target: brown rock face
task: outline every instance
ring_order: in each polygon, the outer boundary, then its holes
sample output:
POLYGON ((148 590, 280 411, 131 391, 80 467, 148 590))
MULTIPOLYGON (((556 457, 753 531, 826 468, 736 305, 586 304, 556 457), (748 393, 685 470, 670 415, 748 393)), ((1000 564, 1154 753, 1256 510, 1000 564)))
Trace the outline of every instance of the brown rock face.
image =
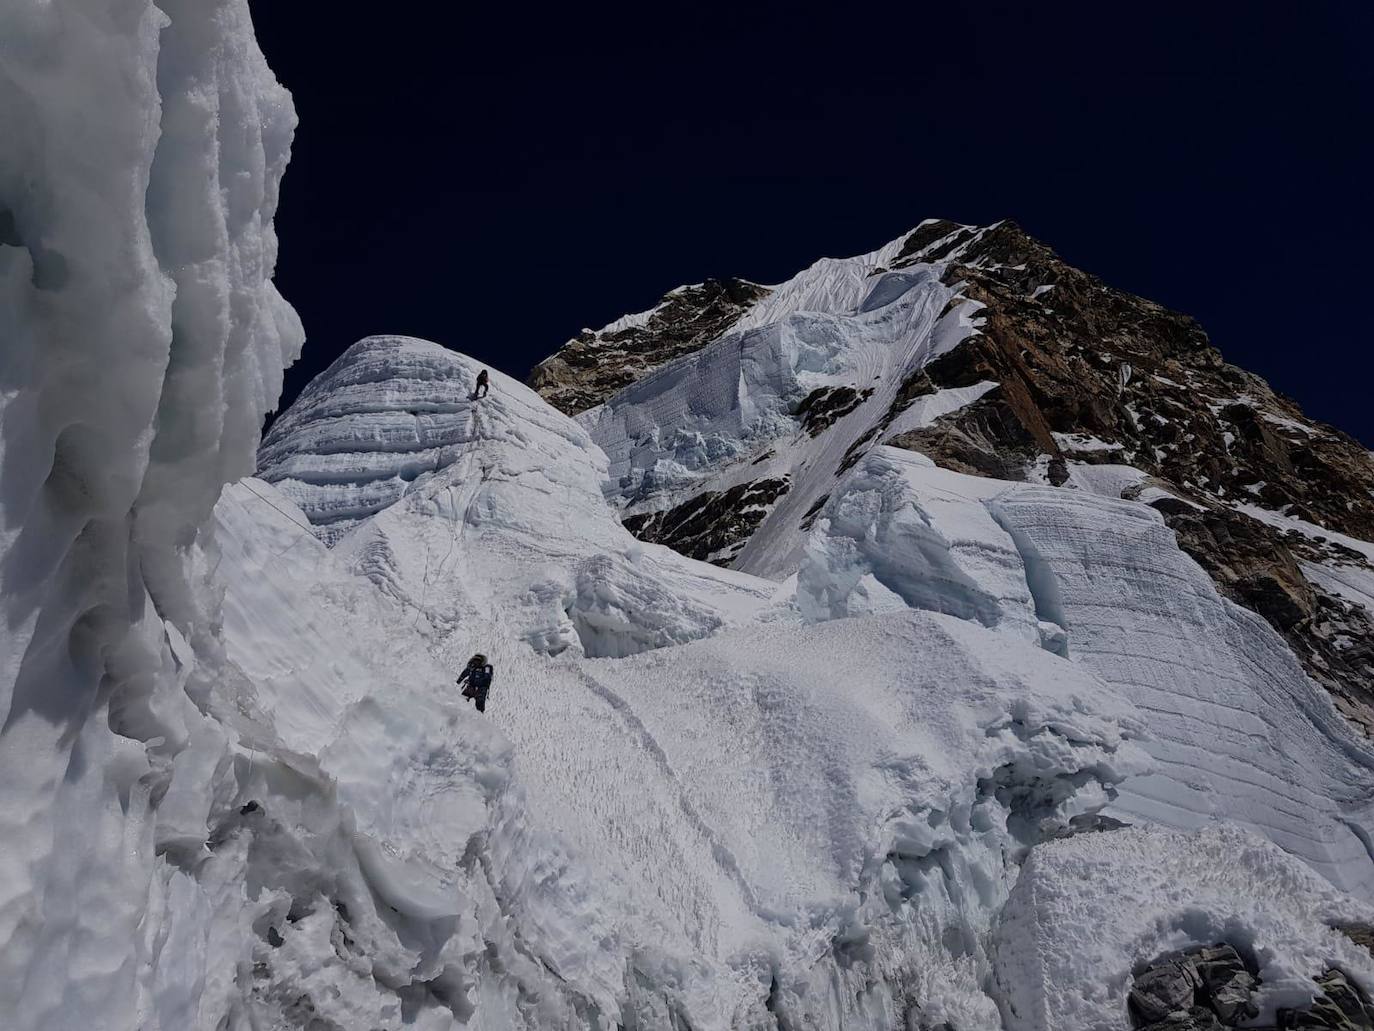
MULTIPOLYGON (((1068 265, 1010 221, 983 229, 936 219, 907 235, 890 269, 933 263, 945 283, 980 305, 978 331, 907 378, 888 412, 848 446, 841 474, 875 445, 898 414, 924 394, 991 381, 998 385, 961 409, 885 442, 921 452, 948 469, 1007 480, 1025 479, 1035 467, 1052 485, 1065 485, 1075 463, 1116 463, 1136 467, 1172 496, 1154 502, 1189 554, 1208 571, 1222 593, 1268 620, 1351 720, 1374 733, 1374 621, 1366 609, 1318 587, 1303 572, 1303 563, 1370 565, 1362 555, 1274 529, 1239 510, 1246 503, 1281 512, 1365 541, 1374 541, 1374 462, 1361 444, 1334 428, 1308 420, 1294 402, 1273 391, 1263 379, 1225 362, 1193 319, 1125 292, 1068 265)), ((707 345, 728 331, 768 290, 737 279, 675 290, 639 325, 613 332, 585 333, 536 369, 529 381, 555 405, 571 413, 592 406, 666 362, 707 345)), ((761 509, 734 490, 705 493, 670 510, 627 519, 634 532, 699 557, 728 562, 762 521, 761 509)), ((870 398, 857 387, 826 387, 803 399, 795 413, 800 430, 817 437, 870 398)), ((814 508, 802 517, 802 530, 816 517, 814 508)))
MULTIPOLYGON (((943 277, 985 306, 983 330, 925 367, 904 392, 905 403, 926 392, 995 380, 999 389, 926 428, 889 441, 916 450, 957 471, 1006 479, 1020 479, 1037 455, 1050 455, 1049 482, 1065 483, 1069 461, 1123 463, 1143 470, 1167 490, 1194 503, 1157 502, 1184 549, 1209 572, 1223 594, 1267 619, 1345 714, 1367 733, 1374 732, 1374 622, 1364 608, 1323 591, 1305 578, 1299 560, 1332 560, 1307 538, 1281 532, 1234 509, 1238 503, 1255 503, 1364 540, 1374 540, 1374 465, 1366 448, 1336 429, 1308 420, 1294 402, 1274 392, 1263 379, 1224 362, 1193 319, 1121 291, 1063 263, 1053 252, 1006 221, 976 239, 966 228, 947 223, 928 226, 907 240, 908 264, 965 248, 943 277)), ((1361 564, 1363 557, 1352 553, 1335 559, 1361 564)))
POLYGON ((612 394, 669 361, 695 351, 723 335, 755 303, 769 294, 765 287, 737 279, 712 280, 672 291, 652 310, 643 324, 609 332, 586 330, 532 370, 527 382, 557 409, 571 415, 595 406, 612 394))
POLYGON ((738 485, 722 492, 705 491, 671 509, 625 517, 624 526, 641 539, 668 546, 682 554, 719 565, 728 566, 782 495, 786 493, 790 485, 786 478, 766 478, 738 485))
MULTIPOLYGON (((964 295, 985 305, 983 330, 925 368, 929 390, 995 380, 1001 389, 985 400, 1004 409, 1004 418, 990 420, 986 405, 971 406, 940 421, 940 429, 958 429, 969 439, 983 440, 992 424, 1008 428, 1001 437, 986 440, 991 449, 1023 450, 1028 436, 1044 455, 1129 464, 1189 492, 1223 501, 1249 500, 1365 540, 1374 539, 1374 464, 1363 446, 1338 430, 1306 419, 1294 402, 1274 392, 1263 379, 1224 362, 1193 319, 1108 286, 1065 263, 1010 222, 1002 222, 968 247, 943 275, 947 284, 962 283, 964 295), (1091 437, 1116 447, 1109 450, 1077 450, 1064 436, 1091 437)), ((956 227, 947 239, 930 241, 906 261, 926 261, 966 235, 964 227, 956 227)))

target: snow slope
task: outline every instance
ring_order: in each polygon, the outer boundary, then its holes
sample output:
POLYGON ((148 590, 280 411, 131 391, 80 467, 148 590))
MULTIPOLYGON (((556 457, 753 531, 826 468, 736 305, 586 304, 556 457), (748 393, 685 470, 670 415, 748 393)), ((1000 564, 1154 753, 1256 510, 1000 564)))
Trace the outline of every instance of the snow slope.
POLYGON ((429 342, 397 337, 373 337, 352 346, 274 426, 261 451, 262 475, 301 507, 317 534, 363 575, 413 608, 414 618, 437 632, 463 624, 468 637, 484 636, 478 627, 490 623, 496 638, 512 636, 547 654, 622 655, 691 639, 749 618, 771 601, 777 586, 687 560, 663 547, 641 543, 624 530, 600 494, 606 461, 580 427, 523 386, 497 372, 489 396, 473 401, 469 389, 480 367, 469 359, 429 342))
MULTIPOLYGON (((1093 827, 1098 814, 1189 829, 1235 816, 1347 887, 1368 894, 1369 856, 1349 846, 1366 819, 1370 759, 1339 722, 1266 626, 1224 601, 1174 545, 1153 509, 1076 490, 1055 491, 947 472, 914 453, 878 447, 843 476, 801 544, 794 575, 781 584, 706 567, 629 537, 599 496, 608 466, 577 425, 501 376, 483 401, 465 396, 476 369, 467 359, 421 341, 372 337, 349 351, 263 447, 264 473, 302 506, 295 545, 320 567, 291 573, 296 586, 321 578, 369 599, 361 626, 355 601, 333 616, 378 654, 392 676, 425 651, 449 672, 480 648, 500 671, 488 721, 511 743, 510 786, 530 835, 570 850, 564 873, 579 884, 595 856, 597 913, 616 930, 595 960, 579 948, 556 964, 565 1005, 683 1017, 701 1026, 745 1026, 769 1013, 822 1027, 952 1019, 956 1026, 995 1026, 1011 995, 985 989, 998 961, 988 946, 1024 855, 1049 837, 1093 827), (1234 686, 1273 742, 1264 754, 1231 730, 1229 710, 1210 705, 1209 680, 1251 653, 1268 657, 1234 686), (338 531, 330 503, 386 479, 397 500, 338 531), (623 996, 572 970, 654 967, 623 996), (1193 621, 1159 607, 1153 583, 1192 585, 1193 621), (461 431, 440 447, 431 407, 461 431), (1207 761, 1187 751, 1188 740, 1220 737, 1207 761), (1212 661, 1191 680, 1177 670, 1202 654, 1212 661), (1075 572, 1088 560, 1100 574, 1084 587, 1075 572), (1173 689, 1162 699, 1145 686, 1166 676, 1173 689), (662 949, 650 964, 637 950, 648 940, 662 949), (1229 652, 1211 643, 1232 622, 1229 652), (421 473, 400 477, 415 450, 421 473), (1094 549, 1108 540, 1113 565, 1094 549)), ((536 897, 501 896, 514 924, 559 925, 542 907, 565 904, 558 884, 536 897)), ((378 829, 386 855, 428 848, 402 823, 378 829)), ((1074 974, 1074 984, 1121 972, 1115 953, 1074 974)), ((368 806, 403 811, 406 776, 368 806)), ((446 674, 427 669, 416 677, 442 700, 446 674)), ((247 661, 261 647, 259 630, 231 645, 247 661)), ((544 949, 539 931, 521 932, 522 948, 544 949)))

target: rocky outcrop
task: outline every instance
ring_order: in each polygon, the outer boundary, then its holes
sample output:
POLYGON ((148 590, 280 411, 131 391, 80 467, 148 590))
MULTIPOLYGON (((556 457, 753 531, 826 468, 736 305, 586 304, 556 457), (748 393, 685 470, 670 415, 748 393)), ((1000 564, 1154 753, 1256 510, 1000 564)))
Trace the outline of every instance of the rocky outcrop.
MULTIPOLYGON (((983 437, 989 405, 1003 409, 1007 431, 986 440, 987 449, 1019 450, 1030 437, 1045 454, 1089 462, 1127 463, 1181 487, 1222 501, 1245 499, 1362 539, 1374 539, 1374 465, 1365 447, 1338 430, 1307 419, 1294 402, 1274 392, 1261 378, 1224 362, 1193 319, 1113 288, 1065 263, 1009 221, 984 232, 945 272, 945 282, 962 284, 963 295, 986 306, 982 331, 924 368, 926 392, 992 379, 1002 385, 996 397, 940 420, 946 428, 962 429, 968 421, 982 424, 968 436, 983 437)), ((927 261, 965 233, 961 227, 904 260, 927 261)))
POLYGON ((841 418, 857 408, 875 392, 870 387, 861 391, 851 386, 819 387, 810 393, 800 402, 794 414, 801 422, 803 429, 812 437, 818 436, 841 418))
POLYGON ((670 509, 628 516, 623 519, 624 526, 642 540, 666 545, 684 555, 728 567, 757 527, 790 486, 786 477, 762 479, 741 484, 721 492, 705 491, 670 509))
POLYGON ((564 414, 575 414, 598 405, 613 393, 673 359, 695 351, 726 333, 752 305, 768 295, 768 288, 731 277, 683 287, 668 293, 654 309, 637 316, 629 316, 598 331, 585 330, 533 369, 526 382, 564 414))
MULTIPOLYGON (((1197 949, 1152 964, 1137 975, 1129 995, 1129 1008, 1136 1027, 1142 1031, 1217 1031, 1246 1024, 1260 1014, 1253 998, 1261 983, 1255 969, 1230 945, 1224 943, 1197 949)), ((1278 1010, 1276 1027, 1280 1029, 1329 1029, 1335 1031, 1374 1029, 1374 1005, 1339 969, 1328 969, 1314 979, 1320 992, 1308 1008, 1278 1010)))
MULTIPOLYGON (((1364 447, 1341 431, 1307 419, 1294 402, 1273 391, 1263 379, 1225 362, 1193 319, 1111 287, 1070 265, 1008 221, 979 234, 952 223, 931 223, 912 235, 895 267, 955 255, 943 277, 984 306, 981 331, 926 366, 898 401, 993 379, 1000 386, 977 402, 887 443, 917 450, 958 471, 1007 479, 1026 479, 1043 458, 1049 483, 1064 484, 1070 463, 1132 465, 1184 501, 1157 501, 1184 549, 1203 566, 1229 598, 1263 616, 1288 642, 1313 677, 1328 688, 1342 711, 1367 732, 1374 732, 1374 623, 1365 609, 1309 583, 1299 564, 1316 545, 1253 520, 1235 507, 1250 502, 1363 540, 1374 540, 1374 462, 1364 447)), ((1354 552, 1342 561, 1364 563, 1354 552)))
MULTIPOLYGON (((946 469, 995 478, 1075 486, 1074 469, 1104 463, 1140 469, 1150 489, 1131 492, 1161 509, 1183 548, 1208 571, 1226 596, 1264 617, 1286 639, 1311 676, 1328 689, 1343 712, 1368 732, 1374 732, 1374 622, 1369 610, 1314 583, 1306 571, 1312 564, 1374 566, 1364 555, 1280 531, 1244 513, 1249 504, 1366 541, 1374 541, 1374 460, 1362 445, 1337 429, 1307 419, 1295 403, 1272 390, 1263 379, 1224 361, 1194 320, 1075 269, 1010 221, 983 228, 934 219, 883 251, 869 276, 932 265, 945 286, 958 290, 944 311, 977 309, 973 333, 908 375, 891 401, 876 399, 870 387, 833 385, 815 388, 793 411, 800 432, 814 438, 834 432, 838 421, 867 404, 888 406, 876 419, 856 420, 838 476, 880 442, 924 453, 946 469), (905 418, 896 434, 888 430, 916 401, 947 390, 997 384, 960 408, 930 420, 905 418)), ((768 289, 730 279, 677 290, 652 311, 578 338, 536 369, 530 382, 566 412, 588 407, 658 366, 720 338, 768 289)), ((730 512, 731 492, 707 492, 671 510, 626 521, 636 532, 700 555, 736 554, 761 520, 730 512), (720 527, 707 529, 708 513, 720 527)), ((814 517, 814 507, 797 514, 802 531, 814 517)))

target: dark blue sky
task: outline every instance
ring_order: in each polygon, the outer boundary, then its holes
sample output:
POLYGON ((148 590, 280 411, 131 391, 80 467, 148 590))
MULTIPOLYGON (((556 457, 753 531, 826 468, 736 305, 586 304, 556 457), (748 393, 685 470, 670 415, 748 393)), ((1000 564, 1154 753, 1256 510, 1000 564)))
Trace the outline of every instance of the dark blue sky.
POLYGON ((293 0, 253 0, 259 36, 272 67, 295 95, 301 123, 279 213, 279 285, 306 321, 306 355, 288 376, 287 400, 356 338, 381 331, 426 336, 518 376, 580 329, 647 306, 670 287, 723 274, 776 282, 820 256, 864 252, 931 216, 980 223, 1010 216, 1084 270, 1198 318, 1227 358, 1260 373, 1314 414, 1374 444, 1370 397, 1373 257, 1374 4, 997 4, 638 4, 630 6, 398 4, 360 16, 293 0))

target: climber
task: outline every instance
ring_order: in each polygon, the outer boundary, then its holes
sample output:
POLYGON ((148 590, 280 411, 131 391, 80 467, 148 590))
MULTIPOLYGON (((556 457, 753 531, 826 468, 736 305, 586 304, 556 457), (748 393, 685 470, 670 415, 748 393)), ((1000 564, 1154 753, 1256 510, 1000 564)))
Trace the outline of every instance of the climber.
POLYGON ((473 392, 472 399, 477 399, 486 395, 489 390, 489 375, 488 370, 484 369, 477 375, 475 388, 473 392))
POLYGON ((462 696, 473 700, 478 712, 484 712, 486 702, 493 677, 494 670, 484 655, 479 653, 473 655, 456 681, 459 686, 463 685, 462 696))

